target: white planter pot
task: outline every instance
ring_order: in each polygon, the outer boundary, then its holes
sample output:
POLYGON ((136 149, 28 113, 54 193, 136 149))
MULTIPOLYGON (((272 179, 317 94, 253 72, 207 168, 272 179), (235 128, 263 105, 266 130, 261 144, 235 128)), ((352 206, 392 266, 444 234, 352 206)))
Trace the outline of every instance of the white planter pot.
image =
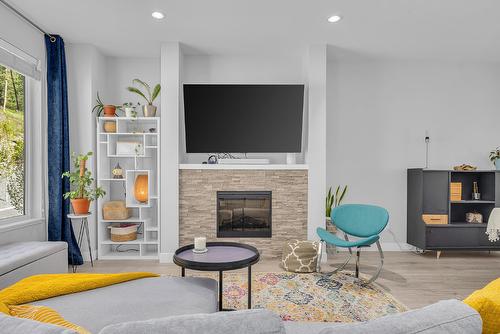
POLYGON ((137 116, 135 110, 135 108, 131 107, 126 107, 124 108, 125 116, 128 117, 135 117, 137 116))

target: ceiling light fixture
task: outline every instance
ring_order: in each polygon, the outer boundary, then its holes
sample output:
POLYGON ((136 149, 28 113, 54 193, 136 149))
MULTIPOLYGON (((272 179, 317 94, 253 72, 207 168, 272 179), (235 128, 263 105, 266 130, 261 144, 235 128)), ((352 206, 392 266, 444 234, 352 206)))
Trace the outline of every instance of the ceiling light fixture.
POLYGON ((332 23, 336 23, 340 21, 343 18, 339 15, 333 15, 328 18, 328 22, 332 23))
POLYGON ((161 12, 156 11, 154 12, 150 15, 154 18, 159 20, 164 18, 166 16, 161 12))

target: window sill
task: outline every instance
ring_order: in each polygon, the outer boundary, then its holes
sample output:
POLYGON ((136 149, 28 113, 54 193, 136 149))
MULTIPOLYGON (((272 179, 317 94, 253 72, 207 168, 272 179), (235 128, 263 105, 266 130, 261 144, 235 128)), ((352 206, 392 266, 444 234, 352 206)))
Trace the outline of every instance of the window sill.
POLYGON ((45 223, 45 219, 43 218, 26 218, 26 219, 10 222, 6 222, 2 224, 0 224, 0 233, 15 230, 22 229, 31 226, 45 223))

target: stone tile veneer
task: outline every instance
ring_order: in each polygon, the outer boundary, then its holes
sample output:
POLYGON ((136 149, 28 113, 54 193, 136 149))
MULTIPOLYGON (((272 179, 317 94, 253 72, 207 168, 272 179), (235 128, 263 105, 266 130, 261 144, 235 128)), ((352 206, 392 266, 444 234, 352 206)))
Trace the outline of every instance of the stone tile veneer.
POLYGON ((180 173, 179 202, 180 207, 179 218, 179 238, 180 246, 191 244, 195 236, 206 236, 208 241, 236 241, 252 245, 258 248, 263 257, 281 257, 283 243, 290 239, 307 240, 307 199, 308 179, 307 170, 229 170, 181 169, 180 173), (272 238, 216 238, 216 191, 272 191, 272 238))

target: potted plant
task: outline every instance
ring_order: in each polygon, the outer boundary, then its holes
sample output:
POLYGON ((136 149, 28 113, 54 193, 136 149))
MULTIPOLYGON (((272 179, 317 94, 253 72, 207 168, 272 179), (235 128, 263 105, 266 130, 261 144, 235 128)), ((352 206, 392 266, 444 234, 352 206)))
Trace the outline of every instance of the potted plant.
POLYGON ((121 108, 125 113, 125 117, 128 117, 133 118, 137 117, 136 107, 140 105, 140 103, 134 104, 131 102, 127 102, 123 104, 121 108))
POLYGON ((154 100, 157 98, 160 92, 161 88, 160 84, 158 84, 154 87, 152 91, 151 90, 150 85, 139 79, 134 79, 132 83, 141 85, 145 89, 145 93, 136 87, 127 87, 128 91, 135 93, 146 100, 147 104, 143 106, 143 113, 145 117, 154 117, 156 114, 157 107, 153 105, 154 100))
POLYGON ((107 117, 115 117, 116 115, 116 110, 121 108, 118 106, 106 104, 107 105, 103 104, 102 100, 100 99, 99 92, 97 92, 96 105, 92 108, 92 113, 97 112, 97 117, 100 117, 102 112, 104 112, 104 116, 107 117))
POLYGON ((497 170, 500 170, 500 146, 493 150, 491 151, 489 157, 490 159, 496 167, 497 170))
POLYGON ((72 190, 64 194, 64 199, 70 199, 73 210, 75 214, 87 214, 89 211, 90 203, 98 198, 105 196, 105 191, 99 187, 93 187, 94 180, 90 171, 86 167, 87 159, 92 155, 92 151, 85 154, 76 155, 73 151, 72 157, 75 169, 73 172, 67 171, 62 174, 63 179, 65 177, 69 178, 70 183, 72 187, 72 190))
POLYGON ((341 186, 339 185, 336 189, 335 193, 332 193, 332 187, 330 187, 328 193, 326 197, 326 211, 325 211, 327 223, 332 221, 331 220, 331 214, 332 208, 334 208, 340 205, 343 200, 345 195, 347 191, 347 184, 341 191, 341 186))

